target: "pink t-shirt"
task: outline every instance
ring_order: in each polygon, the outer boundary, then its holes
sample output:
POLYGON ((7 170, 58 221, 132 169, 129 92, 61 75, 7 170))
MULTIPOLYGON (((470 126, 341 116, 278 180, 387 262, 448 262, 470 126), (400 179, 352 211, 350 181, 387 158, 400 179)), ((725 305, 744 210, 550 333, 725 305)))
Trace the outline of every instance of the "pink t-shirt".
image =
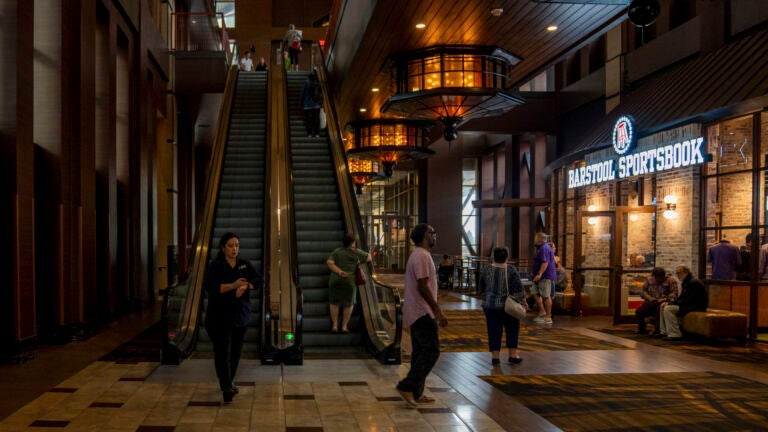
POLYGON ((433 318, 435 318, 433 311, 429 305, 420 294, 418 288, 418 279, 428 278, 428 287, 433 298, 437 303, 438 288, 436 270, 434 262, 428 250, 422 247, 416 247, 410 256, 406 264, 405 283, 405 298, 403 308, 403 317, 405 326, 410 326, 418 319, 427 314, 433 318))

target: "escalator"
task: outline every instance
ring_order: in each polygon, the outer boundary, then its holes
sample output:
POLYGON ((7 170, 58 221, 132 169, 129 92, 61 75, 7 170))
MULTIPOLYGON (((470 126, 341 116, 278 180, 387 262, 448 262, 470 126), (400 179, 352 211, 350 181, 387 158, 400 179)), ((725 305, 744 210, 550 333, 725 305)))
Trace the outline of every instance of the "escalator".
POLYGON ((294 212, 298 266, 298 283, 303 292, 303 341, 306 354, 313 347, 361 346, 362 336, 358 307, 354 311, 349 326, 350 334, 332 334, 328 300, 328 287, 329 271, 326 261, 330 253, 340 245, 345 230, 340 198, 328 139, 324 132, 320 137, 307 136, 300 101, 300 95, 309 72, 297 72, 287 74, 287 94, 289 111, 291 162, 293 174, 294 212))
MULTIPOLYGON (((173 289, 166 303, 169 339, 163 350, 163 364, 174 364, 191 355, 208 357, 212 355, 213 347, 204 326, 207 301, 202 285, 206 265, 218 252, 218 241, 225 232, 232 231, 239 236, 241 257, 251 262, 258 272, 264 274, 264 247, 265 157, 267 133, 267 74, 263 72, 240 73, 234 67, 229 74, 227 87, 222 102, 206 188, 205 205, 195 240, 193 263, 187 282, 173 289)), ((260 349, 262 286, 250 293, 252 316, 244 338, 243 357, 256 357, 260 349)))
POLYGON ((210 352, 211 346, 202 324, 205 307, 202 283, 207 263, 217 252, 218 238, 226 231, 235 231, 240 237, 242 257, 251 261, 264 276, 264 290, 252 294, 253 316, 246 337, 245 355, 257 352, 262 364, 302 364, 306 350, 338 358, 340 352, 372 355, 384 364, 399 363, 402 331, 402 302, 397 289, 378 282, 370 265, 364 265, 365 284, 358 290, 358 300, 349 326, 351 334, 331 334, 327 299, 328 269, 325 261, 332 250, 340 246, 343 234, 349 232, 358 239, 358 247, 365 250, 367 246, 342 144, 341 129, 336 120, 332 96, 327 91, 324 66, 321 62, 316 65, 323 88, 328 125, 327 137, 306 137, 301 111, 296 106, 306 75, 277 69, 269 73, 269 83, 257 73, 238 74, 236 67, 230 70, 215 137, 202 213, 193 246, 189 276, 186 282, 167 292, 164 308, 170 334, 163 350, 163 364, 176 364, 193 353, 210 352))
MULTIPOLYGON (((291 260, 294 274, 292 292, 296 294, 293 326, 285 326, 283 331, 272 339, 278 339, 288 331, 296 331, 293 346, 276 349, 275 358, 291 359, 285 363, 298 364, 307 356, 317 358, 374 357, 384 364, 399 364, 401 360, 400 343, 402 332, 402 301, 397 289, 378 282, 373 275, 373 267, 367 263, 362 267, 366 283, 358 288, 358 296, 349 325, 350 334, 334 334, 330 332, 331 324, 328 301, 328 280, 330 272, 326 264, 327 258, 335 248, 340 247, 343 235, 348 232, 356 238, 360 249, 367 250, 366 240, 343 147, 342 131, 335 112, 333 95, 327 83, 323 54, 317 45, 313 45, 313 57, 323 93, 325 111, 327 119, 327 132, 318 137, 307 136, 299 100, 301 91, 309 73, 293 72, 285 74, 285 102, 281 112, 285 112, 290 124, 284 127, 286 145, 290 150, 286 170, 292 219, 290 225, 296 233, 291 240, 293 252, 291 260)), ((269 291, 277 292, 274 286, 269 291)))
MULTIPOLYGON (((230 117, 229 132, 224 156, 212 236, 209 261, 219 251, 213 250, 223 234, 231 230, 239 236, 241 258, 250 261, 259 273, 263 274, 263 246, 266 130, 267 104, 267 72, 240 72, 238 76, 230 117)), ((242 355, 255 357, 258 353, 260 332, 262 287, 257 287, 250 295, 252 317, 244 337, 242 355)), ((205 328, 201 326, 196 347, 196 353, 213 352, 212 344, 205 328)), ((202 322, 205 322, 206 298, 202 310, 202 322)))

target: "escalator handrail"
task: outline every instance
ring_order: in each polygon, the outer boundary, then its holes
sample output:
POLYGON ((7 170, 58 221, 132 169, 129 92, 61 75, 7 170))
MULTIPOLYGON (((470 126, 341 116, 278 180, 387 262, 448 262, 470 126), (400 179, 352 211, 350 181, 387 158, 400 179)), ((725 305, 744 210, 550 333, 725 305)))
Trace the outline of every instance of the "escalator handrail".
MULTIPOLYGON (((361 249, 368 250, 367 236, 363 227, 351 177, 344 149, 341 132, 343 129, 339 123, 332 92, 329 91, 327 73, 323 51, 318 44, 314 42, 313 49, 316 68, 319 80, 323 90, 323 106, 325 111, 328 136, 331 143, 331 153, 338 184, 341 203, 347 231, 353 233, 357 239, 361 249)), ((368 297, 371 292, 376 292, 376 285, 387 292, 393 299, 396 315, 395 319, 396 331, 389 345, 378 337, 373 330, 372 313, 367 307, 363 307, 363 315, 369 339, 374 348, 378 352, 397 350, 399 360, 399 350, 402 332, 402 300, 399 292, 396 288, 385 285, 373 280, 374 269, 371 263, 366 263, 362 268, 366 280, 365 289, 359 290, 360 300, 364 305, 372 303, 368 297)))
POLYGON ((289 145, 290 127, 288 120, 288 105, 286 85, 286 71, 282 68, 276 68, 270 74, 269 107, 268 122, 270 131, 267 156, 268 176, 268 202, 266 207, 270 209, 264 218, 270 221, 266 227, 265 236, 270 238, 265 254, 270 260, 265 272, 264 320, 262 327, 262 352, 279 350, 279 341, 273 340, 272 328, 274 319, 281 328, 286 315, 281 312, 276 317, 271 305, 276 301, 280 312, 284 307, 282 295, 275 299, 272 293, 274 287, 277 292, 297 296, 291 305, 290 326, 295 337, 292 347, 301 347, 302 305, 302 291, 298 284, 298 274, 295 238, 294 232, 292 174, 287 158, 289 145), (275 241, 277 236, 288 244, 288 248, 283 247, 275 241), (287 276, 283 273, 286 263, 288 270, 287 276))
POLYGON ((188 273, 186 297, 176 333, 170 343, 182 358, 188 357, 194 349, 197 335, 199 317, 202 305, 204 275, 206 268, 213 225, 221 178, 224 153, 229 132, 231 110, 239 71, 237 66, 231 66, 229 70, 218 116, 216 134, 213 141, 211 158, 207 170, 207 178, 200 222, 194 236, 190 269, 188 273))
MULTIPOLYGON (((269 323, 271 319, 271 313, 270 309, 271 301, 271 294, 269 288, 271 281, 271 275, 269 270, 272 263, 272 244, 270 235, 272 224, 270 213, 271 192, 270 181, 272 173, 272 167, 270 163, 265 163, 264 221, 263 224, 264 230, 262 235, 263 241, 263 279, 261 308, 260 345, 259 349, 263 354, 265 346, 271 345, 271 334, 269 331, 269 323)), ((270 144, 274 135, 270 126, 273 122, 278 121, 279 117, 274 116, 275 111, 273 106, 274 86, 272 82, 273 72, 267 75, 268 82, 267 89, 267 110, 266 123, 268 126, 266 130, 265 162, 270 160, 272 147, 270 144)))
MULTIPOLYGON (((295 294, 294 333, 296 335, 295 346, 298 346, 303 353, 303 290, 299 283, 298 258, 298 249, 296 236, 295 211, 296 207, 295 202, 293 165, 289 159, 286 166, 288 202, 290 207, 287 212, 290 236, 290 241, 291 261, 292 265, 290 266, 291 278, 295 294)), ((288 100, 287 83, 287 72, 283 67, 282 72, 285 78, 283 81, 285 85, 283 94, 285 98, 285 118, 289 119, 290 101, 288 100)), ((290 141, 290 121, 284 123, 284 131, 288 140, 288 146, 293 145, 290 141)))

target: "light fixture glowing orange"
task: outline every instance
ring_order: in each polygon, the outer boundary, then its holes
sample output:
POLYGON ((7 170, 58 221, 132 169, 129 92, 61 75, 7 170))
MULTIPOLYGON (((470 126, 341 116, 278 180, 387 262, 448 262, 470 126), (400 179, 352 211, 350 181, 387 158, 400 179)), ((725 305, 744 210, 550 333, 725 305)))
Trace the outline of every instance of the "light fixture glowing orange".
POLYGON ((380 166, 379 162, 369 160, 353 159, 348 159, 348 163, 350 174, 352 177, 355 188, 356 194, 362 194, 362 187, 366 184, 377 180, 384 177, 380 172, 380 166))
POLYGON ((426 135, 425 131, 428 126, 425 122, 377 119, 377 120, 351 122, 348 126, 354 130, 354 139, 348 141, 354 142, 354 148, 347 150, 348 157, 382 162, 384 174, 388 177, 392 176, 394 165, 398 162, 405 159, 418 159, 434 154, 435 152, 426 148, 426 135))
POLYGON ((391 55, 389 59, 397 91, 382 107, 380 111, 412 119, 439 120, 444 124, 444 138, 450 142, 458 137, 457 127, 470 118, 498 115, 522 103, 522 98, 504 92, 509 68, 520 62, 519 58, 500 48, 489 46, 457 45, 439 45, 391 55))

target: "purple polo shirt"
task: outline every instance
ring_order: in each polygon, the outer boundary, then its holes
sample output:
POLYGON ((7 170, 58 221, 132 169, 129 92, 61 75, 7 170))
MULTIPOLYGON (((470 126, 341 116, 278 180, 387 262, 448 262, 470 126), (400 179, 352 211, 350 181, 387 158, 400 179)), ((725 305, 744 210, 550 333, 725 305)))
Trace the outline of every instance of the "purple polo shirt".
POLYGON ((719 243, 711 247, 708 252, 708 260, 712 265, 712 270, 711 279, 724 280, 736 280, 736 268, 742 264, 738 247, 732 244, 727 240, 721 240, 719 243))
POLYGON ((556 281, 557 279, 556 266, 554 260, 554 254, 549 244, 545 242, 537 248, 537 251, 533 258, 532 272, 532 277, 538 274, 542 263, 547 262, 548 264, 542 275, 542 279, 546 279, 556 281))

